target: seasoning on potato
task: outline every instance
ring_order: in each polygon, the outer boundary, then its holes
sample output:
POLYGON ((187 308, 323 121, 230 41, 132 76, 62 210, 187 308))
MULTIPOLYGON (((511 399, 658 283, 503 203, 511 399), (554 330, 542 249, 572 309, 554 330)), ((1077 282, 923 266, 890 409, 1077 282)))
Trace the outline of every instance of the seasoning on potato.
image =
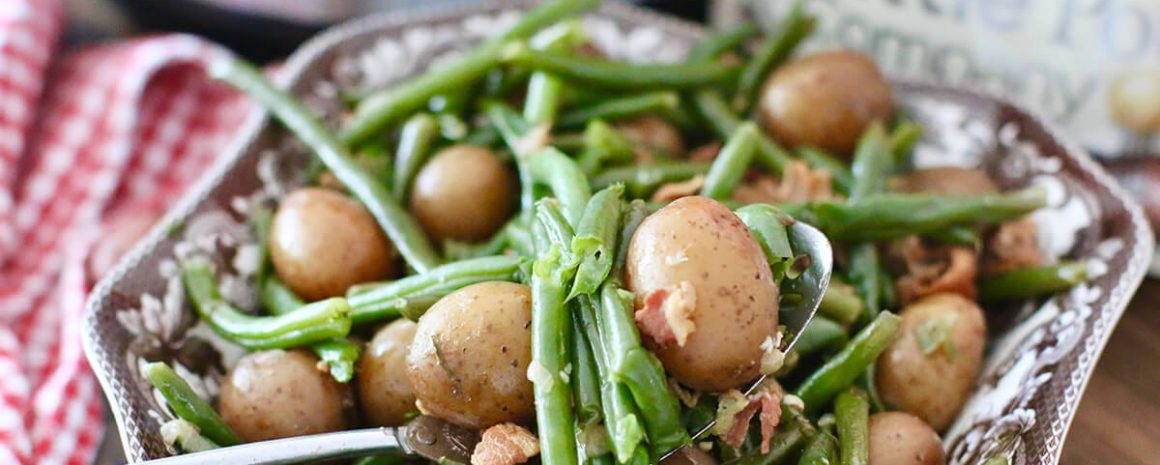
POLYGON ((983 313, 976 303, 957 294, 944 293, 929 296, 911 304, 901 311, 902 325, 897 340, 879 357, 876 372, 876 383, 884 401, 892 407, 919 417, 936 430, 945 430, 965 403, 975 382, 981 366, 986 332, 983 313))
POLYGON ((252 353, 240 359, 224 378, 221 388, 219 408, 223 419, 244 441, 250 442, 337 431, 349 428, 348 411, 351 400, 346 385, 338 383, 326 372, 318 369, 318 357, 301 350, 273 350, 252 353))
POLYGON ((302 188, 291 193, 283 199, 274 217, 269 240, 270 254, 276 273, 296 294, 309 301, 344 295, 348 288, 355 284, 385 279, 395 274, 394 254, 392 246, 366 208, 355 201, 337 192, 320 188, 302 188))
POLYGON ((456 145, 440 151, 422 168, 415 179, 410 196, 410 209, 428 234, 436 240, 449 239, 470 242, 477 242, 488 238, 508 220, 515 208, 516 190, 514 177, 494 152, 487 148, 469 145, 456 145))
POLYGON ((370 424, 377 426, 401 426, 417 409, 415 405, 416 397, 410 382, 406 375, 406 356, 417 328, 416 324, 410 320, 400 319, 385 326, 376 333, 363 352, 357 367, 358 375, 357 379, 360 405, 363 418, 370 424))
POLYGON ((909 414, 900 412, 882 412, 871 415, 869 419, 869 454, 868 465, 942 465, 946 463, 945 456, 941 442, 937 433, 919 418, 909 414))
POLYGON ((505 422, 526 423, 533 417, 532 386, 527 374, 531 357, 530 340, 531 294, 526 286, 503 282, 490 282, 468 286, 441 299, 419 319, 414 338, 406 357, 407 373, 422 412, 440 417, 468 428, 483 428, 505 422))
POLYGON ((815 54, 786 64, 771 76, 762 91, 758 105, 760 118, 769 133, 790 147, 813 146, 848 159, 863 132, 872 121, 887 121, 894 112, 893 93, 891 87, 871 58, 859 52, 842 50, 815 54))
POLYGON ((742 221, 720 202, 695 196, 678 199, 646 218, 632 238, 627 257, 626 285, 636 296, 637 315, 645 340, 659 357, 668 372, 684 385, 699 390, 717 392, 736 387, 759 376, 765 340, 776 338, 778 321, 778 290, 760 246, 742 221), (664 326, 677 333, 670 338, 664 336, 664 326), (649 320, 663 319, 662 324, 652 325, 649 320), (663 329, 651 330, 654 325, 663 329))

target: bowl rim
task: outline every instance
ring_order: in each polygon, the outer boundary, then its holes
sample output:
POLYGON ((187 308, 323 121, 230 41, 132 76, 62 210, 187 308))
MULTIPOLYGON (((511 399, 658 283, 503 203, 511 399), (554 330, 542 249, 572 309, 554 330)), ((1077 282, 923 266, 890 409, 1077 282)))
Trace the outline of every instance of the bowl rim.
MULTIPOLYGON (((223 148, 223 152, 197 181, 166 212, 143 238, 92 289, 86 301, 82 342, 85 355, 109 404, 126 457, 132 464, 144 458, 142 449, 133 445, 134 436, 127 431, 125 417, 129 413, 114 389, 110 366, 119 355, 98 351, 104 337, 97 330, 97 313, 116 285, 141 264, 167 237, 171 227, 194 212, 236 167, 251 146, 273 121, 268 110, 259 105, 254 105, 231 142, 223 148)), ((1112 312, 1108 328, 1100 334, 1093 333, 1094 341, 1078 349, 1076 376, 1071 376, 1067 388, 1075 390, 1077 399, 1082 397, 1101 354, 1129 302, 1144 278, 1154 247, 1154 237, 1140 206, 1081 146, 1040 113, 1003 97, 995 96, 975 86, 947 86, 928 79, 890 78, 893 87, 936 91, 991 102, 1026 115, 1084 171, 1127 213, 1131 230, 1128 234, 1137 239, 1129 261, 1113 287, 1107 290, 1109 300, 1102 306, 1112 312)), ((473 5, 444 5, 378 13, 349 20, 328 28, 305 43, 292 54, 274 79, 278 87, 287 88, 297 85, 319 57, 346 41, 353 34, 388 29, 404 29, 412 25, 443 21, 471 14, 526 8, 538 2, 534 0, 495 0, 473 5)), ((597 13, 630 21, 656 24, 670 32, 675 30, 694 38, 706 37, 708 29, 692 22, 618 2, 606 2, 597 13)), ((1057 417, 1063 424, 1052 425, 1047 439, 1059 442, 1055 447, 1048 447, 1052 456, 1047 463, 1058 463, 1063 444, 1075 416, 1079 401, 1063 405, 1057 417)))

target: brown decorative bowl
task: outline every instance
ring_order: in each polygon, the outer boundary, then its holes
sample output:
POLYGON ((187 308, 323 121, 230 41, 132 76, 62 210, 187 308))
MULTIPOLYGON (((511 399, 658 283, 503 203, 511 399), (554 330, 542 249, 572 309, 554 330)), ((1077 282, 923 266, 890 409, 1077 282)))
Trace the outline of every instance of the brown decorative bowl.
MULTIPOLYGON (((990 339, 985 365, 971 400, 945 437, 950 463, 976 464, 1000 454, 1015 464, 1055 464, 1083 391, 1101 351, 1146 270, 1153 251, 1152 234, 1139 207, 1085 152, 1038 118, 1009 103, 970 91, 904 81, 894 83, 901 111, 927 128, 913 161, 916 166, 954 165, 984 168, 1006 188, 1039 185, 1048 191, 1051 207, 1033 214, 1040 227, 1040 242, 1051 257, 1087 261, 1093 276, 1088 283, 1043 300, 988 310, 990 339)), ((260 111, 251 116, 238 140, 202 180, 92 293, 85 325, 85 351, 110 401, 128 459, 138 461, 171 455, 158 433, 159 426, 171 417, 150 386, 137 375, 142 361, 167 360, 209 399, 216 395, 218 378, 239 354, 199 323, 184 298, 174 259, 195 252, 215 257, 224 273, 222 291, 240 307, 255 306, 248 278, 253 273, 256 249, 243 214, 257 203, 270 201, 301 182, 307 154, 289 134, 260 111)), ((340 89, 356 91, 393 85, 503 29, 532 1, 509 2, 434 12, 416 12, 369 17, 341 25, 315 38, 294 55, 283 70, 284 84, 333 124, 342 110, 340 89)), ((583 22, 597 46, 614 58, 641 61, 676 61, 705 33, 696 26, 611 2, 583 22)))

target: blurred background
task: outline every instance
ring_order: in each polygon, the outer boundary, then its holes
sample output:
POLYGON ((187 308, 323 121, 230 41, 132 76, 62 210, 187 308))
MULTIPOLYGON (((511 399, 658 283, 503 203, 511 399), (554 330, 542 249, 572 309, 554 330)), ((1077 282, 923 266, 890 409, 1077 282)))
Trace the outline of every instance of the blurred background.
MULTIPOLYGON (((282 59, 301 42, 335 22, 374 11, 460 4, 476 0, 67 0, 70 25, 64 47, 74 47, 105 40, 158 32, 181 31, 201 35, 223 44, 253 60, 267 64, 282 59)), ((1160 386, 1160 363, 1142 363, 1138 360, 1160 359, 1160 315, 1151 303, 1160 301, 1160 284, 1150 280, 1144 284, 1109 344, 1089 386, 1065 447, 1062 464, 1154 464, 1160 455, 1160 404, 1154 399, 1160 386)), ((1156 158, 1148 156, 1110 162, 1124 184, 1143 201, 1154 224, 1160 223, 1160 168, 1156 158)), ((734 11, 740 0, 636 0, 632 2, 702 23, 726 10, 734 11)), ((95 464, 104 465, 125 463, 113 424, 108 419, 108 434, 95 464)), ((758 0, 775 4, 784 0, 758 0)))

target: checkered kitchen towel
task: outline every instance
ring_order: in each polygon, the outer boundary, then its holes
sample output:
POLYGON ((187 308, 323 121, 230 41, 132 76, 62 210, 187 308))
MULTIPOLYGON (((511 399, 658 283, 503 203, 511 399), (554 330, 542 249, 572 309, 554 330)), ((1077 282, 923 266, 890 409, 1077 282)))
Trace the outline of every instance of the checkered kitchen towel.
POLYGON ((84 300, 96 274, 122 248, 188 187, 219 152, 250 107, 233 92, 205 78, 201 65, 228 52, 190 36, 159 36, 62 52, 57 45, 64 19, 61 0, 0 0, 0 464, 89 464, 102 435, 99 388, 83 356, 80 333, 84 300))

